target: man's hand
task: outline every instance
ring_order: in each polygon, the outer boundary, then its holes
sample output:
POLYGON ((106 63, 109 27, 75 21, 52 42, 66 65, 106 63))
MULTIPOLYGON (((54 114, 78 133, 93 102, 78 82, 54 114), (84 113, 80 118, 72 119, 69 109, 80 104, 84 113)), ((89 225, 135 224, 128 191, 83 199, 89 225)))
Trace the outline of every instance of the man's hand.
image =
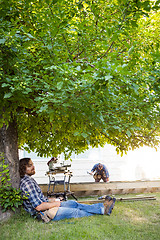
POLYGON ((54 202, 63 200, 64 199, 60 197, 58 198, 48 198, 49 203, 50 202, 54 202))
POLYGON ((93 172, 89 172, 87 171, 88 174, 93 175, 93 172))

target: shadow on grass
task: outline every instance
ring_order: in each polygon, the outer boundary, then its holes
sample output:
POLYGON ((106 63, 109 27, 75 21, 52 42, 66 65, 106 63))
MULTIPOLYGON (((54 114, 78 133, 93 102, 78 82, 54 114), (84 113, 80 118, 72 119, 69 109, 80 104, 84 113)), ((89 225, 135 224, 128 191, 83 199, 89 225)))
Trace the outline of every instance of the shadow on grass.
POLYGON ((75 240, 83 239, 102 240, 108 239, 115 240, 128 240, 132 239, 134 240, 159 239, 160 230, 160 192, 155 194, 157 200, 144 201, 122 202, 117 202, 111 216, 102 216, 98 215, 94 216, 76 219, 69 219, 63 220, 56 222, 51 222, 46 224, 33 218, 22 209, 19 215, 14 215, 11 219, 6 222, 0 224, 0 240, 33 240, 31 239, 38 240, 49 240, 47 239, 68 240, 70 239, 75 240))

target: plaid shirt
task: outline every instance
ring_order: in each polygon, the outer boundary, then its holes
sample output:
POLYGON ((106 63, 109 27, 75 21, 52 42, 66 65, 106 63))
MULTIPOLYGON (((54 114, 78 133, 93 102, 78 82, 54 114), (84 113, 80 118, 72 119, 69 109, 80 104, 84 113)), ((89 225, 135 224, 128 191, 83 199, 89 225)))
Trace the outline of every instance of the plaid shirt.
POLYGON ((27 175, 26 175, 21 179, 20 184, 20 189, 22 190, 22 194, 28 197, 28 199, 24 200, 23 205, 24 205, 24 209, 32 215, 35 215, 37 211, 34 209, 43 202, 48 202, 47 198, 45 198, 40 188, 35 180, 31 177, 27 175))

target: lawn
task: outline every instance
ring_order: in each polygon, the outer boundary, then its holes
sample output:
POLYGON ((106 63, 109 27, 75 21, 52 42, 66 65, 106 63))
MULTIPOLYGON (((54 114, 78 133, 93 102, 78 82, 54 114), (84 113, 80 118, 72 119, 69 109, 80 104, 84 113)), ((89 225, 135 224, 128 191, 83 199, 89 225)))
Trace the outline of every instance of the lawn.
MULTIPOLYGON (((136 201, 129 201, 123 202, 117 201, 114 210, 110 216, 103 215, 103 216, 98 215, 85 218, 62 220, 58 222, 52 222, 47 224, 39 222, 35 219, 31 218, 23 209, 19 215, 14 215, 11 219, 6 222, 0 224, 0 240, 57 240, 78 240, 82 239, 89 240, 87 239, 98 240, 156 240, 160 239, 160 193, 155 193, 153 194, 139 194, 138 196, 156 196, 156 200, 136 201)), ((116 195, 117 198, 122 197, 136 196, 138 195, 116 195)))

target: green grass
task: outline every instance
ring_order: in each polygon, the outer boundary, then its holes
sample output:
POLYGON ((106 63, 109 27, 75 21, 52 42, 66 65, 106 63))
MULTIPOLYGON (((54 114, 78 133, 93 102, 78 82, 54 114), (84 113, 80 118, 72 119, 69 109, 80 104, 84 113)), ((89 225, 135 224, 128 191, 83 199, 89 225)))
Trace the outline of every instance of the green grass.
MULTIPOLYGON (((89 240, 87 239, 98 240, 156 240, 160 239, 160 193, 155 193, 153 194, 144 194, 148 196, 152 195, 156 196, 156 200, 136 201, 116 202, 114 210, 110 216, 102 216, 98 215, 84 218, 75 219, 63 220, 56 222, 52 222, 47 224, 40 222, 32 218, 31 218, 23 209, 19 215, 14 215, 11 219, 6 222, 0 224, 0 240, 60 240, 78 240, 82 239, 89 240)), ((124 197, 135 196, 135 195, 119 195, 115 197, 124 197)), ((145 196, 142 193, 141 196, 145 196)))

